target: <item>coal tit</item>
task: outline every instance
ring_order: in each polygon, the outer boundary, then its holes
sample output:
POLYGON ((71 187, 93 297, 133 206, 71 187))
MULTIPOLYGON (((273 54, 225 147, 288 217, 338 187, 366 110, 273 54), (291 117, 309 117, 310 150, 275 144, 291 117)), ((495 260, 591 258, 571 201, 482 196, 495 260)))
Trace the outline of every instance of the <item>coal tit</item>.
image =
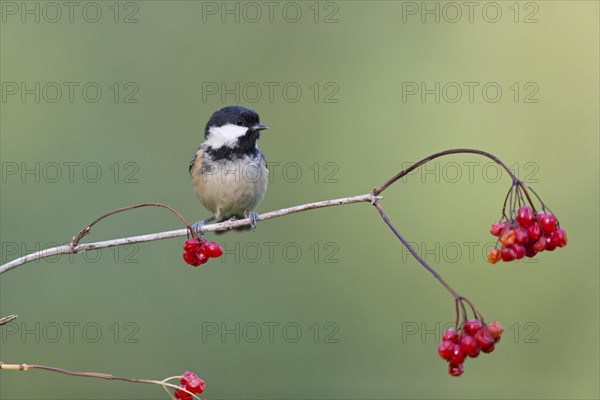
POLYGON ((259 115, 253 110, 239 106, 228 106, 214 112, 205 127, 204 141, 196 152, 189 166, 189 172, 191 176, 194 190, 203 205, 212 212, 212 216, 194 224, 193 229, 199 232, 204 223, 214 220, 219 222, 233 218, 250 218, 253 231, 259 218, 254 210, 264 197, 268 182, 268 171, 265 157, 257 145, 261 131, 269 128, 260 122, 259 115))

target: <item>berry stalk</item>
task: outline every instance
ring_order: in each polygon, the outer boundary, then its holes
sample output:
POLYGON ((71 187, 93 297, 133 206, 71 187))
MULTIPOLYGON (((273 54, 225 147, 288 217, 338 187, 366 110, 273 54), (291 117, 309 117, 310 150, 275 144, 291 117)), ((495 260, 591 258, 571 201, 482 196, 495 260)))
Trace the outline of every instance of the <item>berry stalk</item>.
POLYGON ((424 260, 403 236, 399 232, 393 224, 379 203, 379 201, 374 201, 373 205, 377 210, 384 221, 396 236, 411 253, 423 267, 424 267, 447 289, 452 295, 457 302, 461 297, 442 277, 439 273, 424 260))
POLYGON ((504 169, 514 182, 518 182, 519 180, 515 174, 510 169, 507 165, 494 155, 485 151, 474 149, 460 148, 458 149, 451 149, 435 153, 421 160, 395 175, 383 184, 372 191, 373 195, 379 195, 389 187, 400 179, 428 162, 440 157, 453 154, 477 154, 488 158, 499 164, 504 169))

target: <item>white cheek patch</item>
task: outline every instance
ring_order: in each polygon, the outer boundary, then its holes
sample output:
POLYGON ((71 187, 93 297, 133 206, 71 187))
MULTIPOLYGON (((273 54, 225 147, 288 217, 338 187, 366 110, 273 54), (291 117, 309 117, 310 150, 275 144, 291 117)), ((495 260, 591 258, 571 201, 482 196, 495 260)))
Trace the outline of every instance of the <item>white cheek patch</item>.
POLYGON ((247 133, 248 129, 247 127, 230 124, 226 124, 226 125, 219 127, 214 126, 209 128, 209 133, 208 137, 205 142, 209 146, 213 148, 219 148, 224 146, 233 147, 236 143, 239 138, 243 136, 247 133))

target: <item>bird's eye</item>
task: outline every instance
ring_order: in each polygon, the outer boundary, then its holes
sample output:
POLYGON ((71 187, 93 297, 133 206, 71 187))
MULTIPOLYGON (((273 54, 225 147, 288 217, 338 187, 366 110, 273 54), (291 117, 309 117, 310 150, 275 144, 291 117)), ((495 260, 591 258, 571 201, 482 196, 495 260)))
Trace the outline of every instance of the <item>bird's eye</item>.
POLYGON ((236 125, 241 126, 242 124, 242 120, 238 120, 236 123, 236 125))

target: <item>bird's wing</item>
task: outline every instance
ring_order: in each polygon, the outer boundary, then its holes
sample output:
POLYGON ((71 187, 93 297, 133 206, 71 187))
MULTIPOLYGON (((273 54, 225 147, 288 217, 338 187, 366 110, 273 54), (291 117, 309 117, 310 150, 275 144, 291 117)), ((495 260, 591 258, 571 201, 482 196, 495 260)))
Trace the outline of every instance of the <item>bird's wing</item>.
POLYGON ((192 172, 192 171, 195 165, 202 162, 202 158, 204 151, 205 150, 204 145, 201 145, 195 153, 189 165, 189 172, 191 176, 192 172))
POLYGON ((262 161, 262 162, 267 170, 268 172, 268 164, 263 152, 261 150, 260 154, 262 161))

